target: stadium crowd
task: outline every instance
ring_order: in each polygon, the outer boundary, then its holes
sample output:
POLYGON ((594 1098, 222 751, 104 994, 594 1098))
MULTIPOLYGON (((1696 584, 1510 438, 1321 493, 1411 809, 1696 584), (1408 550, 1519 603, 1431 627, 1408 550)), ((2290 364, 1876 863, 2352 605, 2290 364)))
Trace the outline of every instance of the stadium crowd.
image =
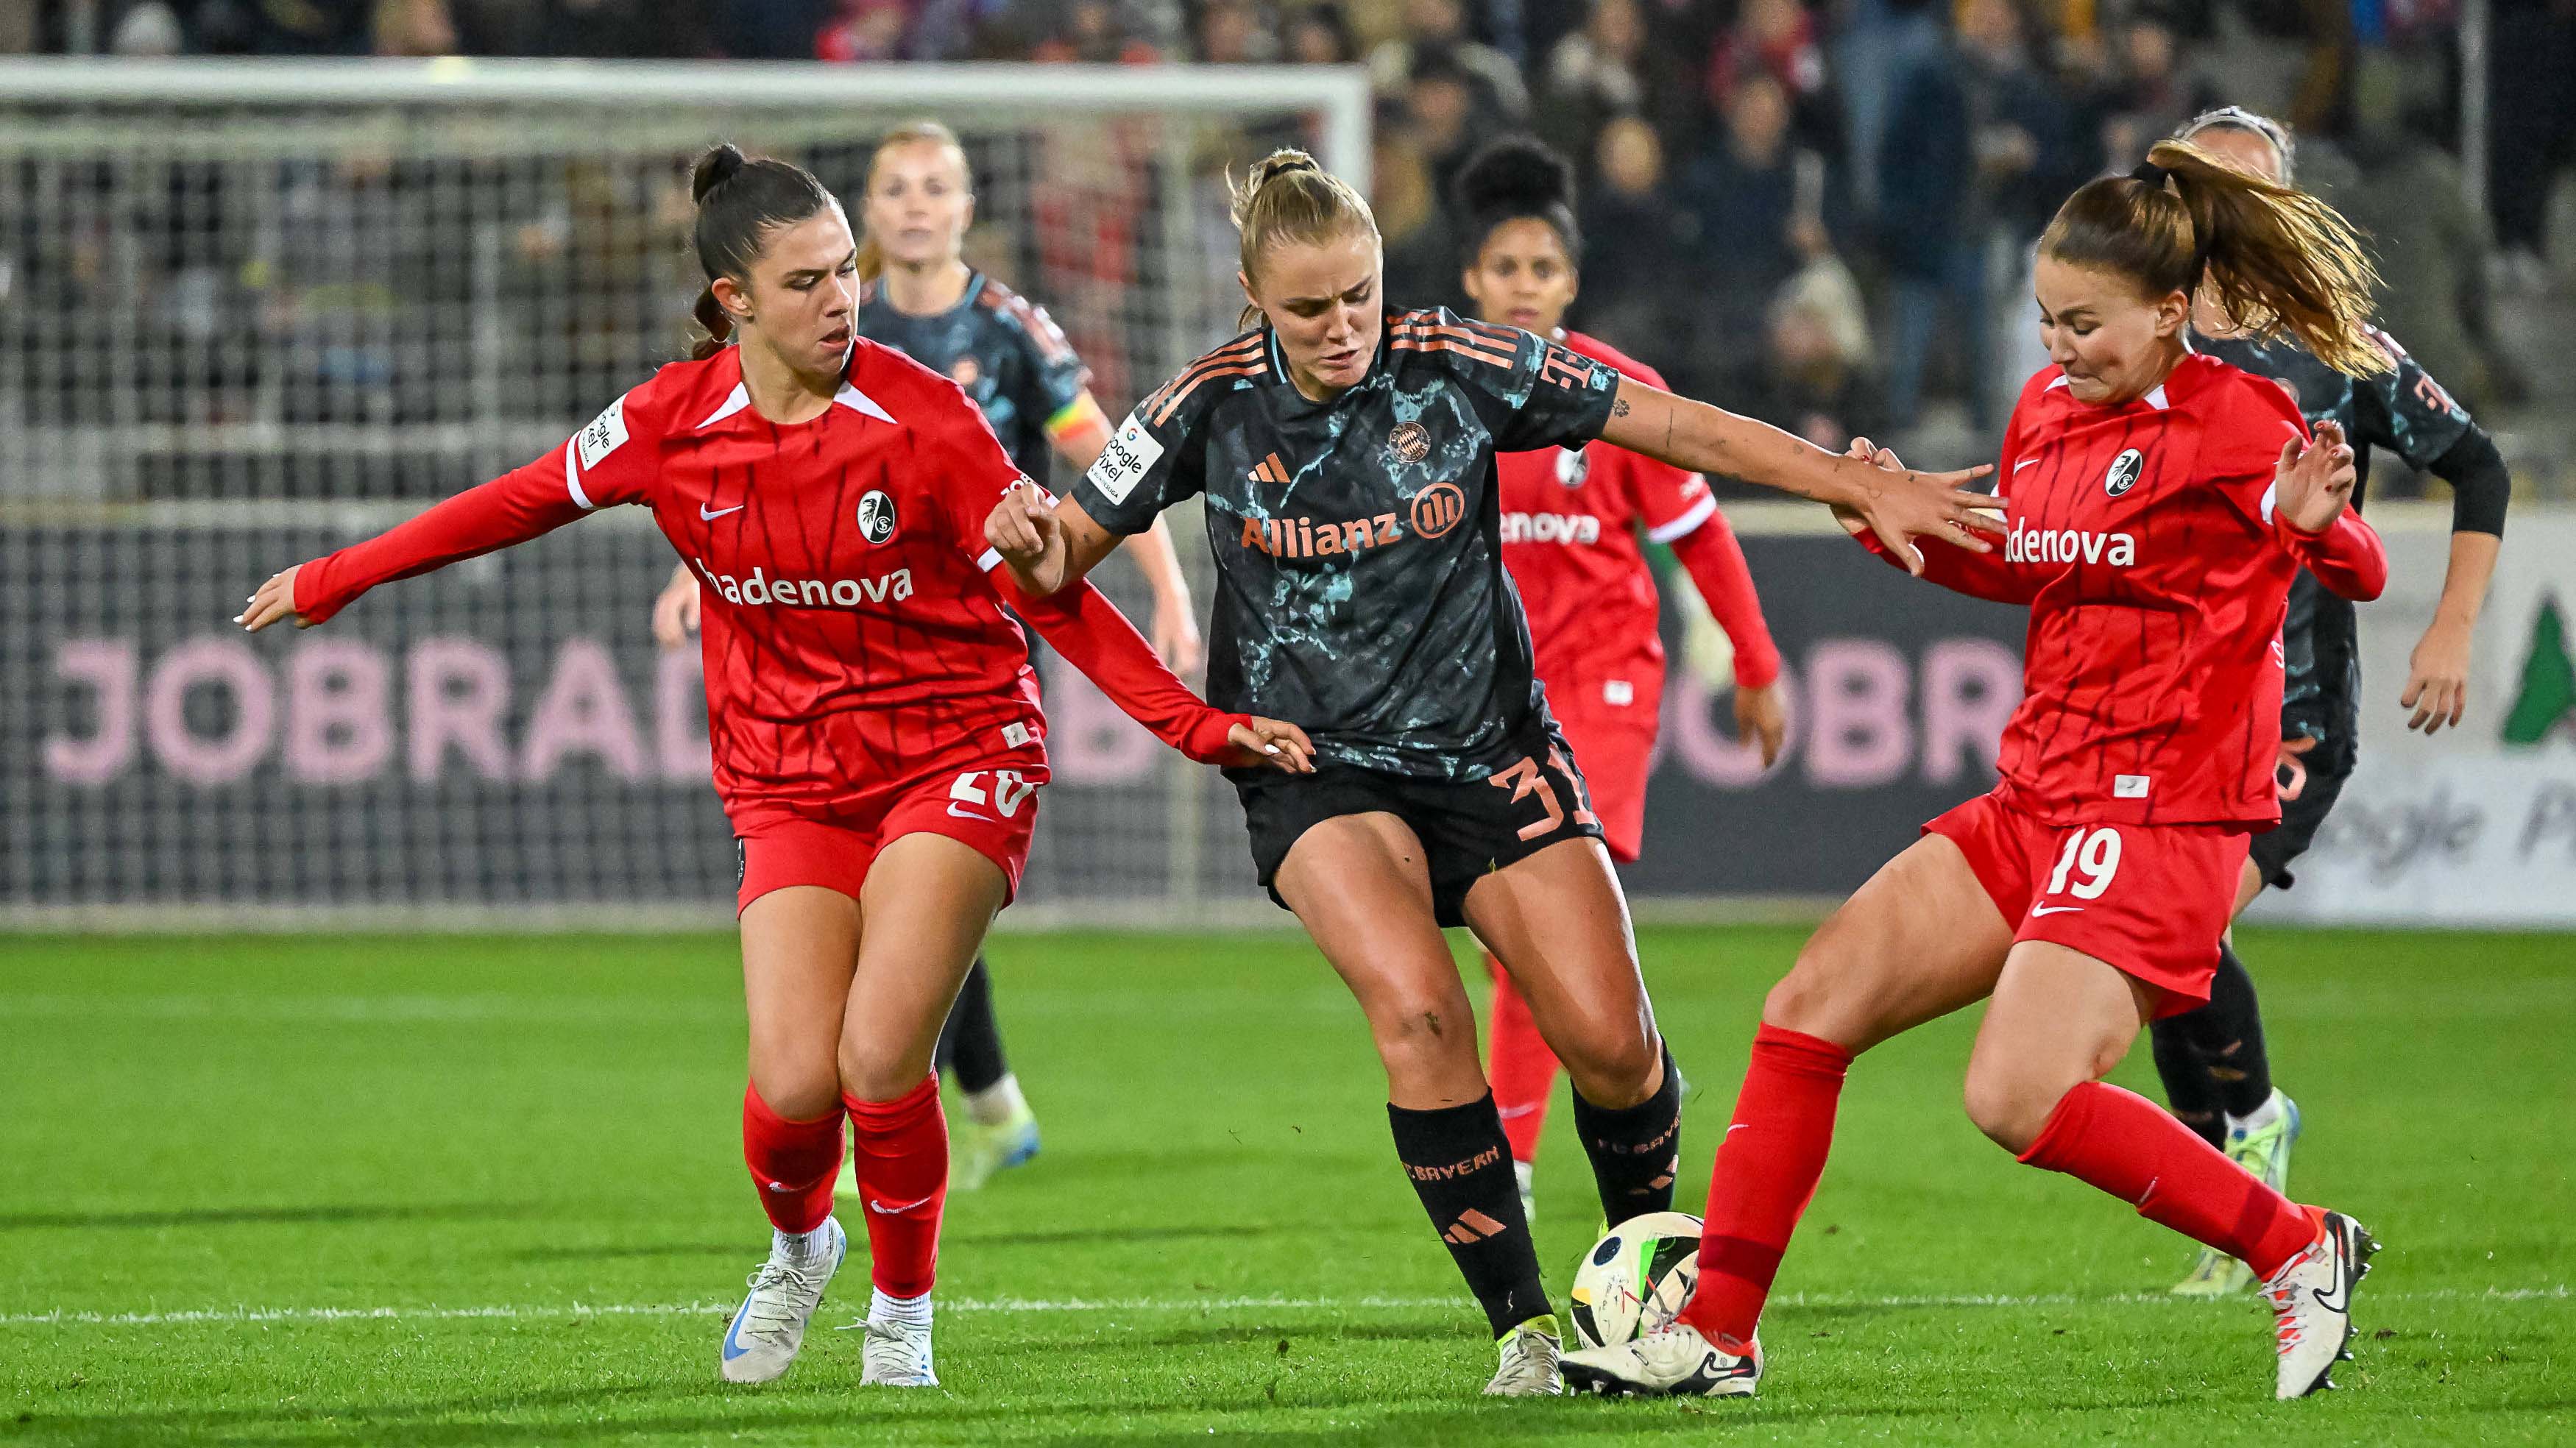
MULTIPOLYGON (((1413 302, 1460 301, 1451 180, 1479 141, 1508 130, 1533 131, 1578 161, 1587 252, 1575 324, 1659 366, 1685 391, 1719 399, 1837 448, 1855 433, 1904 436, 1932 398, 1956 399, 1972 432, 1991 437, 2016 384, 2038 361, 2024 318, 2030 246, 2058 201, 2088 177, 2134 165, 2147 144, 2205 105, 2228 101, 2283 115, 2301 130, 2300 174, 2374 235, 2387 276, 2383 321, 2474 410, 2515 402, 2527 384, 2492 322, 2495 288, 2545 288, 2548 178, 2576 157, 2576 10, 2538 0, 2500 0, 2494 97, 2496 186, 2486 215, 2459 199, 2457 8, 2446 0, 1954 0, 1589 0, 528 0, 0 0, 0 44, 124 53, 491 55, 695 58, 1364 64, 1379 98, 1373 203, 1386 238, 1391 295, 1413 302)), ((362 193, 310 197, 317 207, 367 205, 362 193)))

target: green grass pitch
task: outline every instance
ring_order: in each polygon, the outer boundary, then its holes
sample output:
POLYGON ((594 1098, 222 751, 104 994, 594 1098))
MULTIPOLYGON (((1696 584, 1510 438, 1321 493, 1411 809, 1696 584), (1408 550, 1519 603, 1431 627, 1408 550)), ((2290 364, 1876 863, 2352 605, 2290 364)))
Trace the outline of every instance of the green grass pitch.
MULTIPOLYGON (((2019 1168, 1973 1132, 1956 1101, 1973 1012, 1867 1056, 1851 1074, 1833 1165, 1786 1263, 1766 1329, 1772 1374, 1754 1403, 1484 1402, 1492 1349, 1390 1155, 1380 1078, 1355 1009, 1302 939, 1005 936, 993 948, 1004 1028, 1047 1137, 1037 1162, 951 1204, 940 1285, 939 1393, 859 1390, 856 1335, 834 1332, 867 1283, 857 1250, 786 1381, 750 1391, 717 1382, 717 1338, 767 1235, 738 1158, 741 1010, 730 938, 347 938, 0 941, 0 1444, 501 1444, 1261 1442, 1265 1444, 1742 1442, 1960 1444, 2576 1443, 2576 1168, 2576 938, 2539 936, 2255 932, 2247 938, 2284 1083, 2307 1109, 2296 1195, 2351 1210, 2390 1244, 2359 1304, 2364 1330, 2340 1393, 2277 1406, 2260 1306, 2171 1301, 2188 1247, 2071 1180, 2019 1168)), ((1692 1084, 1680 1205, 1695 1210, 1764 988, 1795 952, 1795 930, 1648 930, 1640 943, 1663 1021, 1692 1084)), ((1560 1097, 1540 1175, 1539 1245, 1560 1295, 1597 1214, 1560 1097)), ((2143 1043, 2119 1079, 2152 1091, 2143 1043)))

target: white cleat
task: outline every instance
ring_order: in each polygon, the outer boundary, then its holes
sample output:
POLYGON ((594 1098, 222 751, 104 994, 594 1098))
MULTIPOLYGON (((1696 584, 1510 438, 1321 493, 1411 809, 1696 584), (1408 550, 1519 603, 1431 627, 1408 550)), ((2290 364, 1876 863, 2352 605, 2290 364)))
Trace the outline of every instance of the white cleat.
POLYGON ((750 1290, 729 1325, 720 1349, 720 1370, 725 1381, 750 1384, 773 1382, 787 1371, 798 1354, 808 1322, 846 1254, 847 1238, 836 1219, 826 1219, 830 1245, 828 1253, 809 1261, 775 1252, 749 1279, 750 1290))
POLYGON ((939 1387, 933 1364, 931 1323, 927 1320, 908 1321, 890 1317, 870 1317, 848 1325, 844 1330, 859 1330, 864 1336, 862 1385, 921 1388, 939 1387))
POLYGON ((1629 1342, 1567 1353, 1561 1365, 1570 1392, 1617 1396, 1754 1396, 1764 1366, 1758 1334, 1745 1354, 1732 1354, 1709 1342, 1694 1326, 1676 1321, 1629 1342))
POLYGON ((2329 1375, 2337 1362, 2351 1359, 2349 1344, 2355 1333, 2349 1311, 2354 1290, 2371 1269, 2369 1260, 2379 1246, 2359 1224, 2338 1213, 2323 1213, 2319 1238, 2262 1284, 2261 1291, 2275 1314, 2278 1363, 2275 1398, 2286 1401, 2334 1387, 2329 1375))
POLYGON ((1483 1390, 1486 1396, 1553 1396, 1565 1392, 1559 1366, 1562 1345, 1557 1321, 1552 1313, 1526 1320, 1498 1339, 1499 1369, 1483 1390))
POLYGON ((1534 1163, 1515 1160, 1513 1165, 1519 1197, 1523 1206, 1525 1223, 1534 1227, 1535 1219, 1534 1163))

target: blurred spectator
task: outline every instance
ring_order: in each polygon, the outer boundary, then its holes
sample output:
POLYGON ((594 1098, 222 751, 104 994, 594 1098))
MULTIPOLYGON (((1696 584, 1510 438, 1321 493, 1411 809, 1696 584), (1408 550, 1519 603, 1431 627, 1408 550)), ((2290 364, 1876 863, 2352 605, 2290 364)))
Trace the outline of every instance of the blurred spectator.
POLYGON ((1838 154, 1839 122, 1830 103, 1824 58, 1813 16, 1796 0, 1743 0, 1735 24, 1718 36, 1711 51, 1706 84, 1710 105, 1721 117, 1730 111, 1734 92, 1744 75, 1766 74, 1777 83, 1789 106, 1795 132, 1803 143, 1826 154, 1838 154))
POLYGON ((374 25, 374 51, 379 56, 428 58, 456 53, 458 34, 445 0, 378 0, 374 25))
POLYGON ((2217 102, 2210 87, 2182 67, 2179 38, 2165 19, 2151 12, 2134 17, 2119 34, 2119 45, 2094 103, 2104 117, 2102 145, 2107 169, 2119 172, 2136 167, 2152 144, 2174 133, 2185 122, 2217 102))
POLYGON ((1943 40, 1933 0, 1856 0, 1841 31, 1828 52, 1838 83, 1851 190, 1863 215, 1874 215, 1880 200, 1879 174, 1888 114, 1902 80, 1939 55, 1943 40))
POLYGON ((1268 64, 1279 59, 1279 40, 1266 10, 1254 0, 1202 0, 1193 29, 1192 57, 1201 62, 1215 64, 1268 64))
POLYGON ((1576 312, 1580 328, 1673 374, 1684 391, 1688 358, 1673 344, 1676 336, 1689 330, 1688 317, 1679 314, 1693 305, 1698 282, 1690 219, 1669 197, 1661 142, 1654 129, 1638 116, 1612 118, 1599 132, 1593 150, 1593 177, 1577 208, 1585 244, 1576 312))
POLYGON ((822 0, 712 0, 710 17, 713 42, 719 54, 732 59, 800 60, 813 58, 816 34, 824 19, 822 0))
POLYGON ((1145 11, 1109 0, 1067 0, 1057 18, 1055 29, 1029 53, 1032 61, 1104 64, 1148 64, 1162 59, 1163 49, 1145 34, 1153 19, 1145 11))
POLYGON ((1481 137, 1495 128, 1496 120, 1483 106, 1483 93, 1472 76, 1446 52, 1425 51, 1418 55, 1415 72, 1404 91, 1406 140, 1427 169, 1436 203, 1445 209, 1451 196, 1451 184, 1481 137))
POLYGON ((1766 67, 1751 63, 1730 87, 1723 132, 1711 148, 1693 160, 1682 180, 1680 202, 1695 217, 1700 249, 1711 267, 1701 292, 1707 316, 1695 339, 1701 358, 1693 370, 1704 376, 1724 368, 1759 336, 1764 310, 1782 285, 1809 260, 1823 252, 1823 159, 1790 143, 1790 103, 1782 85, 1766 67))
POLYGON ((266 55, 366 54, 373 37, 377 7, 369 0, 209 0, 194 17, 201 45, 208 49, 266 55))
POLYGON ((815 35, 813 54, 815 59, 840 63, 893 60, 906 54, 906 40, 914 18, 906 0, 832 0, 830 11, 815 35))
MULTIPOLYGON (((2492 247, 2486 217, 2466 204, 2458 162, 2405 124, 2394 66, 2366 57, 2355 71, 2352 132, 2344 148, 2358 174, 2331 188, 2330 197, 2370 239, 2383 278, 2376 297, 2379 322, 2474 413, 2519 391, 2517 373, 2493 332, 2488 287, 2492 247)), ((2299 183, 2312 189, 2331 176, 2324 147, 2302 147, 2299 183)), ((2512 178, 2498 177, 2501 187, 2517 184, 2512 178)))
POLYGON ((1445 216, 1441 195, 1418 147, 1409 143, 1401 126, 1380 124, 1373 143, 1371 207, 1383 240, 1384 292, 1390 304, 1403 307, 1454 306, 1463 301, 1462 266, 1458 241, 1445 216))
POLYGON ((1879 233, 1896 289, 1889 399, 1893 427, 1913 426, 1936 345, 1959 374, 1973 427, 1991 434, 2006 400, 1991 373, 1992 276, 2016 266, 2060 201, 2098 167, 2099 148, 2076 140, 2073 107, 2057 81, 2034 65, 2011 0, 1962 0, 1959 30, 1952 44, 1901 81, 1881 147, 1879 233))
POLYGON ((1640 65, 1646 34, 1640 0, 1592 0, 1585 28, 1565 35, 1550 53, 1537 104, 1537 124, 1542 137, 1561 152, 1571 155, 1587 154, 1593 136, 1608 118, 1639 112, 1646 98, 1640 65))
POLYGON ((1497 48, 1476 41, 1468 34, 1462 0, 1404 0, 1404 35, 1380 44, 1367 58, 1373 81, 1381 94, 1404 91, 1421 69, 1426 57, 1438 56, 1442 65, 1458 70, 1473 80, 1483 106, 1516 123, 1529 113, 1528 95, 1517 65, 1497 48))
POLYGON ((165 57, 180 54, 187 48, 188 37, 177 13, 159 0, 145 0, 127 11, 117 22, 109 40, 109 53, 122 57, 165 57))
POLYGON ((2524 290, 2538 290, 2547 277, 2543 259, 2550 256, 2549 209, 2559 176, 2576 165, 2576 5, 2566 0, 2494 0, 2491 81, 2491 179, 2486 191, 2497 244, 2507 261, 2508 277, 2524 290))
POLYGON ((1882 395, 1869 370, 1872 359, 1870 337, 1859 292, 1839 263, 1826 262, 1801 272, 1784 287, 1768 309, 1762 357, 1739 366, 1718 398, 1724 405, 1778 426, 1830 451, 1843 451, 1855 436, 1883 436, 1885 421, 1882 395))
POLYGON ((1346 13, 1335 0, 1321 0, 1298 10, 1288 22, 1286 33, 1288 60, 1302 64, 1354 64, 1360 60, 1359 45, 1346 13))

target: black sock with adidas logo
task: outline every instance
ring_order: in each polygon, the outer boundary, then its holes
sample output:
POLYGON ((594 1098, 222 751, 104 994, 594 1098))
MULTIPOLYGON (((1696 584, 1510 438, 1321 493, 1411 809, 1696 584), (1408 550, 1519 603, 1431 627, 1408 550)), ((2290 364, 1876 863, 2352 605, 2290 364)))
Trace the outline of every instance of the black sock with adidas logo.
POLYGON ((1644 1101, 1623 1109, 1602 1108, 1588 1101, 1578 1089, 1573 1094, 1573 1113, 1578 1134, 1591 1162, 1606 1222, 1614 1226, 1640 1215, 1672 1209, 1682 1099, 1680 1077, 1667 1044, 1663 1046, 1662 1085, 1644 1101))
POLYGON ((1398 1155, 1424 1206, 1498 1338, 1522 1322, 1553 1310, 1546 1296, 1532 1239, 1521 1205, 1507 1141, 1491 1092, 1473 1103, 1431 1110, 1411 1110, 1389 1104, 1389 1116, 1398 1155))

